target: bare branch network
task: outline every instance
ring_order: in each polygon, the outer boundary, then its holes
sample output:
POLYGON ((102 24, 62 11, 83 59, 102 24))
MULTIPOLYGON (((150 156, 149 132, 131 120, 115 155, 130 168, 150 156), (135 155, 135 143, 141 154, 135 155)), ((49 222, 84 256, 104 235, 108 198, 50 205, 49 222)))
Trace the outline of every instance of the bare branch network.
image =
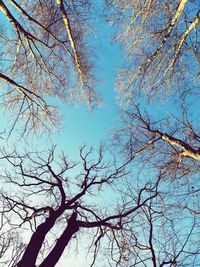
POLYGON ((8 31, 1 26, 0 40, 3 45, 1 48, 1 62, 0 77, 6 92, 2 94, 4 107, 14 110, 15 115, 17 110, 16 120, 13 124, 14 129, 18 120, 25 120, 24 132, 34 131, 39 127, 48 129, 51 125, 56 126, 59 119, 58 110, 46 104, 45 96, 55 96, 68 101, 84 102, 91 106, 99 98, 94 90, 94 79, 92 73, 90 59, 88 54, 87 33, 85 30, 89 23, 90 5, 86 0, 81 3, 68 3, 65 1, 50 1, 49 3, 38 1, 35 2, 29 1, 22 3, 11 0, 6 2, 0 0, 0 14, 8 27, 8 31))
MULTIPOLYGON (((43 259, 39 266, 55 266, 74 234, 84 229, 96 228, 99 234, 92 240, 92 244, 97 247, 105 235, 112 236, 117 231, 121 231, 131 217, 139 213, 140 209, 146 205, 158 195, 158 188, 161 175, 157 179, 153 185, 146 185, 138 191, 138 195, 131 197, 131 202, 116 203, 115 207, 107 211, 101 204, 101 198, 95 208, 93 204, 87 204, 87 199, 94 198, 94 202, 96 197, 108 187, 115 186, 118 180, 124 179, 127 175, 125 165, 117 167, 111 166, 104 162, 103 152, 103 148, 99 149, 97 160, 92 160, 93 150, 86 151, 84 147, 80 149, 81 166, 81 170, 79 174, 72 178, 73 169, 79 166, 75 163, 70 163, 63 154, 58 163, 54 158, 54 147, 49 153, 47 159, 43 158, 38 154, 28 154, 21 156, 15 153, 7 154, 3 153, 1 160, 4 159, 14 167, 14 177, 12 172, 5 171, 5 181, 16 189, 21 191, 19 195, 14 197, 12 193, 4 192, 1 194, 4 201, 4 210, 0 212, 7 218, 7 214, 13 213, 13 218, 7 221, 8 224, 18 225, 18 227, 26 227, 25 225, 29 224, 33 232, 31 238, 26 246, 22 257, 16 266, 35 266, 37 258, 40 258, 40 251, 46 237, 56 223, 62 224, 62 231, 61 235, 57 237, 53 247, 43 259)), ((94 262, 98 252, 95 249, 94 262)))
MULTIPOLYGON (((14 253, 19 253, 6 261, 6 252, 12 248, 3 244, 1 263, 13 266, 55 266, 66 248, 73 242, 75 234, 78 239, 81 233, 92 233, 92 238, 88 241, 88 246, 92 254, 91 266, 97 263, 103 246, 110 261, 120 266, 129 266, 130 260, 135 262, 134 267, 142 263, 157 266, 162 266, 180 261, 187 255, 192 255, 189 249, 189 241, 194 239, 194 232, 197 226, 195 208, 191 206, 188 195, 179 198, 168 191, 164 190, 165 186, 165 171, 157 174, 157 178, 143 183, 142 187, 136 188, 134 184, 128 183, 128 177, 130 173, 125 170, 129 163, 118 166, 109 162, 105 162, 103 146, 99 149, 96 160, 94 160, 94 150, 81 147, 80 152, 81 163, 70 162, 63 154, 58 161, 53 147, 45 157, 38 153, 27 153, 21 156, 14 151, 8 154, 3 150, 1 160, 5 160, 11 166, 10 171, 6 171, 3 180, 13 188, 13 193, 8 191, 6 185, 1 194, 3 204, 1 225, 1 229, 7 229, 8 234, 15 240, 17 248, 13 248, 14 253), (177 219, 187 212, 191 224, 185 229, 175 229, 173 223, 175 214, 171 212, 172 205, 177 219), (27 244, 22 243, 19 236, 13 234, 14 229, 24 229, 31 228, 30 237, 27 244), (102 197, 108 188, 115 199, 114 193, 122 197, 117 197, 113 206, 106 206, 102 197), (165 242, 169 242, 167 238, 176 232, 181 243, 174 248, 175 237, 169 245, 169 251, 166 250, 165 242), (184 206, 174 205, 174 196, 178 202, 187 201, 188 204, 184 206), (158 242, 158 229, 163 232, 163 240, 158 242), (126 182, 127 186, 120 187, 120 182, 126 182), (156 244, 160 244, 158 249, 156 244), (19 194, 15 195, 18 190, 19 194)), ((173 184, 173 194, 175 189, 173 184)), ((136 178, 132 176, 131 180, 136 178)))
MULTIPOLYGON (((28 1, 0 0, 0 61, 1 103, 2 109, 10 112, 14 116, 11 125, 6 125, 6 130, 1 132, 1 142, 6 134, 7 138, 13 133, 13 139, 17 139, 16 128, 21 138, 32 132, 41 134, 47 130, 56 129, 60 121, 59 109, 48 103, 56 103, 57 99, 68 102, 84 103, 90 106, 97 106, 101 99, 96 90, 96 82, 103 74, 98 71, 99 46, 107 49, 107 40, 95 38, 101 30, 110 34, 111 41, 117 44, 120 51, 116 56, 118 69, 109 69, 117 74, 115 85, 119 103, 122 107, 120 119, 106 149, 102 144, 97 151, 84 145, 79 150, 79 159, 75 163, 63 154, 59 155, 54 147, 47 152, 22 152, 23 140, 18 139, 15 149, 9 152, 8 143, 0 147, 0 175, 1 179, 0 198, 0 267, 53 267, 63 263, 68 258, 67 253, 75 252, 78 246, 82 246, 81 239, 85 245, 79 248, 87 254, 86 266, 135 267, 197 267, 200 261, 200 243, 199 239, 200 219, 199 193, 200 189, 199 173, 200 169, 199 88, 199 68, 200 40, 199 35, 200 7, 198 1, 186 0, 108 0, 101 3, 85 0, 28 1)), ((109 46, 109 53, 116 50, 109 46)))

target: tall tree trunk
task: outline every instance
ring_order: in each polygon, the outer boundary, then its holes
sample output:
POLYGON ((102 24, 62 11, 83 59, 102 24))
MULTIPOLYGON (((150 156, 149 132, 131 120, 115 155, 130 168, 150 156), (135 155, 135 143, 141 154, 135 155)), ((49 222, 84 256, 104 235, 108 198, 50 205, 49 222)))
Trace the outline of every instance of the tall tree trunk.
POLYGON ((53 227, 56 220, 60 215, 60 212, 52 212, 45 222, 38 226, 36 230, 31 237, 31 238, 23 255, 22 259, 17 263, 17 267, 35 267, 36 260, 46 235, 51 229, 53 227))
POLYGON ((77 221, 76 222, 77 214, 75 211, 70 218, 69 218, 67 227, 66 228, 63 233, 57 241, 53 249, 41 264, 40 267, 54 267, 60 258, 64 250, 68 244, 73 235, 79 230, 79 225, 77 221))

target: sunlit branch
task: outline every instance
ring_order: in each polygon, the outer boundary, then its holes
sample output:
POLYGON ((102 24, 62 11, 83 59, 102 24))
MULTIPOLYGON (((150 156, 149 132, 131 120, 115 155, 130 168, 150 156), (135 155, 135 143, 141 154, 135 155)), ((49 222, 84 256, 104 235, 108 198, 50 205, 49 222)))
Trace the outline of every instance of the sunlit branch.
POLYGON ((46 32, 55 40, 59 42, 68 53, 72 56, 70 52, 60 39, 53 34, 52 33, 49 29, 48 29, 42 24, 37 20, 28 14, 25 9, 22 8, 16 1, 12 0, 9 1, 25 16, 28 20, 33 22, 41 28, 46 32))
POLYGON ((1 73, 0 74, 0 79, 7 82, 13 86, 15 86, 17 91, 21 94, 22 94, 32 102, 38 106, 43 110, 47 109, 46 108, 46 104, 42 97, 38 96, 37 94, 21 85, 20 85, 16 82, 7 76, 1 73), (36 98, 36 100, 33 99, 32 96, 36 98), (35 101, 38 100, 39 100, 39 103, 35 101))
POLYGON ((65 10, 63 0, 57 0, 57 3, 61 13, 63 21, 65 25, 65 26, 68 36, 71 46, 74 56, 74 58, 76 66, 78 72, 78 76, 81 84, 83 85, 85 82, 85 76, 82 70, 82 68, 79 57, 76 45, 72 32, 70 24, 70 21, 65 10))
POLYGON ((176 49, 175 54, 173 58, 168 67, 168 69, 173 66, 177 59, 177 58, 182 46, 191 30, 195 29, 200 21, 200 12, 198 12, 197 16, 195 18, 191 23, 190 25, 185 31, 180 38, 179 42, 176 49))
POLYGON ((182 140, 178 138, 176 138, 169 134, 163 132, 157 129, 156 130, 152 128, 150 121, 146 120, 145 119, 142 115, 138 107, 135 104, 135 107, 137 111, 137 113, 129 113, 130 116, 134 118, 135 118, 142 123, 144 128, 150 133, 154 136, 152 138, 145 146, 145 147, 154 143, 154 141, 163 140, 164 141, 173 146, 180 148, 182 151, 180 152, 180 156, 178 160, 179 161, 181 161, 183 157, 187 157, 192 158, 198 160, 200 160, 200 149, 195 149, 187 143, 182 140), (158 139, 156 140, 156 137, 158 137, 158 139))
MULTIPOLYGON (((146 67, 150 65, 152 61, 156 58, 159 53, 164 46, 172 31, 174 26, 179 19, 182 13, 187 2, 187 0, 181 0, 177 9, 173 17, 171 22, 167 28, 164 30, 167 32, 164 37, 163 36, 162 42, 157 48, 155 52, 147 58, 144 64, 140 66, 132 78, 130 82, 131 85, 134 81, 146 67)), ((175 62, 175 58, 176 58, 181 47, 186 37, 191 30, 193 28, 196 26, 199 20, 199 18, 197 22, 195 18, 195 22, 193 22, 183 35, 179 43, 176 55, 175 56, 173 59, 175 62)), ((170 64, 170 68, 172 65, 174 64, 170 64)))

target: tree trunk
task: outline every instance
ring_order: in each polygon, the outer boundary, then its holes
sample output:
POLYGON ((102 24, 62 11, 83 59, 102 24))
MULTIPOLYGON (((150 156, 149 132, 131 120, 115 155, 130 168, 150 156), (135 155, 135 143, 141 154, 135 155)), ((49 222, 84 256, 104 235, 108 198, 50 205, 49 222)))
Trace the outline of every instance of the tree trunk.
POLYGON ((59 260, 64 250, 68 244, 73 235, 79 230, 79 225, 77 221, 76 222, 77 215, 78 214, 74 212, 70 218, 69 218, 67 227, 66 228, 63 233, 57 241, 53 249, 52 250, 46 258, 41 264, 40 267, 54 267, 59 260))
POLYGON ((36 260, 46 235, 51 229, 54 225, 55 222, 58 217, 58 215, 57 213, 53 213, 51 214, 50 214, 49 218, 47 218, 45 222, 38 226, 36 230, 33 234, 29 242, 21 260, 17 263, 17 267, 35 267, 36 260))

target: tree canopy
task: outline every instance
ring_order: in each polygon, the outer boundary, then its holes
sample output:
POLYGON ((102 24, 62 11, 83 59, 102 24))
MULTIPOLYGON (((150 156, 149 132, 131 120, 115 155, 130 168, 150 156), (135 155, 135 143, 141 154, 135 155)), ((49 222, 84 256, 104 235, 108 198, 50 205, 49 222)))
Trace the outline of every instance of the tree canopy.
MULTIPOLYGON (((0 53, 1 107, 6 117, 12 115, 12 122, 1 134, 0 161, 1 170, 0 207, 0 262, 1 266, 34 267, 66 266, 67 252, 76 250, 76 246, 88 255, 84 266, 160 267, 167 266, 197 266, 200 261, 200 243, 199 239, 200 219, 199 193, 200 189, 199 174, 200 169, 199 86, 199 41, 200 3, 192 0, 111 0, 104 1, 74 0, 24 1, 4 0, 0 2, 0 53), (62 132, 62 117, 56 105, 58 99, 67 105, 71 103, 98 108, 106 92, 99 91, 99 86, 106 82, 109 77, 101 77, 100 60, 100 51, 107 40, 100 38, 100 31, 107 31, 103 38, 109 38, 109 54, 114 51, 113 47, 118 46, 116 54, 117 64, 116 68, 111 70, 115 74, 115 88, 109 88, 118 108, 118 119, 110 137, 91 147, 85 144, 78 148, 79 153, 75 160, 68 150, 59 152, 55 145, 44 150, 38 148, 40 136, 46 129, 51 133, 60 123, 62 132), (26 136, 38 133, 38 143, 27 145, 26 136), (15 143, 14 147, 9 144, 12 134, 15 143)), ((108 102, 100 108, 105 109, 108 102)), ((83 126, 87 128, 87 121, 83 126)))

